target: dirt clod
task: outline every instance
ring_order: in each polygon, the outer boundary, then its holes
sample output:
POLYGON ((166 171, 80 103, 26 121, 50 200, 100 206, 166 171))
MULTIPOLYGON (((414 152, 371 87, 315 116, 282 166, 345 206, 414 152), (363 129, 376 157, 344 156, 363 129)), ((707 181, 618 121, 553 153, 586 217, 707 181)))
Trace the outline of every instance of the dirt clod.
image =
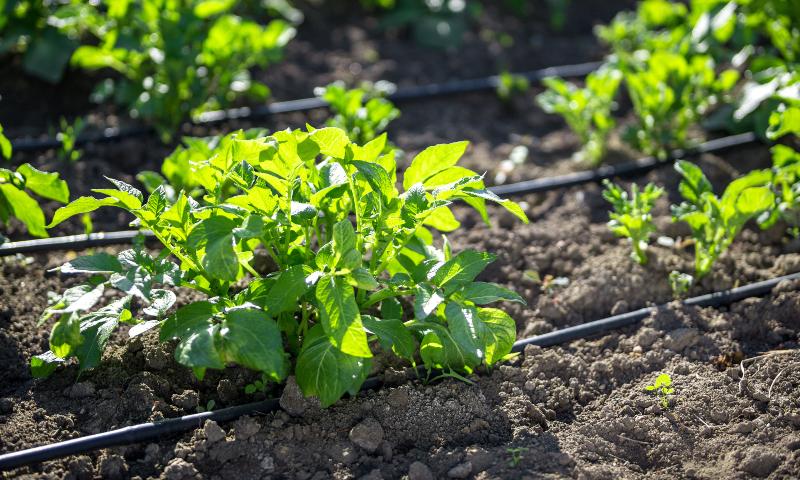
POLYGON ((302 416, 304 412, 316 403, 314 399, 306 398, 303 394, 294 377, 290 376, 287 380, 280 399, 280 405, 289 415, 296 416, 302 416))
POLYGON ((100 460, 99 468, 101 476, 106 479, 113 480, 123 479, 127 476, 128 466, 125 460, 122 456, 114 454, 106 456, 100 460))
POLYGON ((349 438, 351 442, 369 453, 373 453, 377 450, 384 438, 384 431, 380 423, 372 417, 368 417, 349 431, 349 438))
POLYGON ((409 467, 408 474, 409 480, 434 480, 435 477, 429 467, 425 464, 418 461, 414 461, 409 467))
POLYGON ((752 447, 746 454, 741 464, 741 469, 746 472, 759 477, 766 477, 772 473, 783 461, 783 457, 762 447, 752 447))
POLYGON ((468 477, 472 472, 473 466, 471 462, 465 462, 455 466, 448 470, 447 474, 448 478, 459 479, 464 479, 468 477))
POLYGON ((208 443, 212 444, 224 440, 226 436, 225 432, 215 421, 211 420, 207 420, 203 427, 204 434, 208 443))
POLYGON ((189 480, 197 477, 198 473, 195 467, 186 461, 180 458, 175 458, 166 467, 164 471, 163 478, 166 480, 189 480))

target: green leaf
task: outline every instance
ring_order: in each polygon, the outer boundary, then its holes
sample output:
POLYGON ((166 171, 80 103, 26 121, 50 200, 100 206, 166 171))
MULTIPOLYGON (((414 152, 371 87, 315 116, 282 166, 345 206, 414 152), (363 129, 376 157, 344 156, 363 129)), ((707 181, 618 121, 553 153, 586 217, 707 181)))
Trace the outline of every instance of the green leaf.
POLYGON ((162 184, 155 188, 150 195, 145 205, 145 209, 157 216, 161 214, 169 205, 167 198, 167 186, 162 184))
POLYGON ((97 285, 89 284, 83 284, 72 287, 66 290, 58 301, 46 309, 43 315, 44 319, 51 315, 78 312, 88 310, 95 306, 102 297, 105 288, 103 283, 97 285))
POLYGON ((465 141, 439 145, 429 147, 422 151, 412 160, 411 164, 405 172, 403 180, 403 187, 406 191, 413 185, 417 183, 421 183, 443 170, 456 164, 463 155, 469 143, 465 141))
POLYGON ((54 324, 50 336, 49 343, 51 351, 59 358, 67 358, 83 341, 80 331, 80 320, 77 315, 69 314, 65 314, 54 324))
POLYGON ((433 284, 442 288, 448 294, 456 289, 469 283, 491 263, 495 260, 495 256, 488 253, 471 250, 465 250, 457 255, 437 269, 430 280, 433 284))
POLYGON ((433 322, 422 322, 411 327, 424 333, 423 339, 420 345, 420 354, 427 367, 446 368, 459 371, 470 371, 480 363, 480 359, 471 348, 465 349, 457 342, 452 332, 440 324, 433 322))
POLYGON ((264 373, 277 382, 282 380, 287 374, 289 365, 283 347, 281 333, 276 322, 265 313, 259 310, 247 308, 228 311, 225 316, 220 333, 224 353, 227 360, 264 373))
POLYGON ((240 268, 234 247, 233 229, 237 227, 237 223, 233 219, 220 215, 214 215, 200 222, 192 229, 187 240, 188 248, 196 250, 204 248, 204 253, 201 259, 201 264, 209 276, 216 279, 226 281, 236 281, 240 268))
POLYGON ((270 277, 252 283, 250 287, 251 292, 247 297, 249 301, 263 308, 269 315, 276 317, 281 313, 297 310, 299 300, 310 288, 306 281, 306 277, 311 273, 311 269, 303 265, 294 265, 270 277))
POLYGON ((432 314, 445 299, 441 292, 433 287, 424 283, 416 286, 415 292, 414 309, 415 317, 419 320, 424 320, 432 314))
POLYGON ((675 163, 675 170, 682 175, 684 179, 679 186, 679 190, 682 196, 688 201, 693 203, 697 203, 701 195, 706 192, 712 192, 712 188, 710 183, 705 176, 700 168, 691 162, 681 160, 675 163))
POLYGON ((501 360, 510 353, 516 338, 516 326, 514 320, 502 310, 491 308, 478 308, 478 316, 483 325, 481 331, 481 340, 484 347, 484 358, 487 365, 492 365, 501 360))
POLYGON ((361 173, 374 191, 381 195, 384 202, 388 202, 390 198, 394 197, 395 190, 389 175, 384 168, 377 164, 363 161, 352 161, 353 166, 361 173))
POLYGON ((330 275, 324 275, 318 281, 315 292, 320 311, 320 321, 331 342, 344 353, 358 357, 371 358, 372 354, 367 343, 367 338, 362 323, 358 306, 355 300, 352 286, 346 284, 343 278, 330 275))
POLYGON ((64 359, 57 357, 51 350, 46 352, 32 357, 30 363, 31 373, 34 378, 43 378, 48 376, 56 369, 58 365, 64 362, 64 359))
POLYGON ((79 257, 67 262, 56 269, 65 274, 84 273, 107 273, 122 272, 123 268, 116 256, 103 252, 79 257))
POLYGON ((52 220, 46 228, 52 228, 73 216, 94 211, 101 207, 106 206, 116 205, 120 202, 115 198, 111 197, 100 199, 93 197, 83 196, 73 201, 65 206, 60 208, 56 211, 52 220))
POLYGON ((94 367, 100 363, 101 357, 108 340, 119 322, 120 316, 126 311, 123 307, 123 302, 116 302, 95 312, 88 314, 81 318, 80 331, 84 341, 78 346, 74 353, 79 361, 81 372, 94 367))
POLYGON ((367 268, 360 267, 353 270, 347 276, 348 283, 357 288, 365 290, 374 290, 378 288, 379 284, 369 271, 367 268))
POLYGON ((447 319, 448 329, 451 333, 454 340, 469 359, 468 364, 476 364, 483 360, 485 353, 485 346, 483 340, 484 328, 481 321, 478 317, 478 311, 473 307, 468 307, 453 302, 446 304, 445 311, 445 315, 447 319))
POLYGON ((220 327, 218 323, 214 325, 207 325, 202 328, 195 330, 183 339, 176 348, 175 353, 175 359, 183 365, 197 369, 204 369, 209 368, 220 369, 224 368, 224 363, 219 349, 220 337, 220 327))
POLYGON ((24 191, 11 184, 5 183, 0 184, 0 195, 4 196, 7 204, 13 216, 20 220, 27 228, 29 233, 34 236, 41 237, 47 237, 48 235, 45 229, 45 221, 44 214, 37 202, 24 191))
POLYGON ((341 129, 333 127, 318 129, 311 132, 310 137, 319 147, 321 154, 340 159, 345 158, 345 147, 349 145, 350 141, 346 133, 341 129))
POLYGON ((235 0, 201 0, 194 5, 194 15, 199 18, 204 19, 224 13, 230 10, 235 3, 235 0))
POLYGON ((314 396, 318 397, 322 406, 326 407, 332 405, 347 392, 356 393, 371 369, 371 360, 349 355, 344 353, 334 346, 319 325, 310 329, 304 340, 303 346, 297 360, 296 370, 296 378, 298 385, 306 396, 314 396))
POLYGON ((483 305, 499 301, 507 301, 519 303, 524 305, 527 303, 517 293, 493 283, 479 282, 472 282, 464 287, 461 291, 461 295, 466 299, 478 305, 483 305))
POLYGON ((356 248, 356 236, 355 231, 351 223, 347 218, 333 225, 333 244, 334 252, 341 255, 356 248))
POLYGON ((59 173, 49 173, 38 170, 26 162, 17 169, 17 173, 22 174, 25 178, 25 188, 42 197, 54 200, 66 204, 69 200, 69 189, 67 183, 59 178, 59 173))
POLYGON ((12 154, 12 145, 10 141, 3 133, 2 127, 0 124, 0 155, 7 160, 11 158, 12 154))
POLYGON ((247 216, 241 226, 234 229, 233 232, 237 239, 249 239, 262 237, 265 233, 265 226, 264 219, 261 215, 254 214, 247 216))
POLYGON ((391 297, 386 299, 381 302, 381 316, 385 319, 396 319, 400 320, 403 319, 403 309, 402 305, 398 299, 394 297, 391 297))
POLYGON ((142 310, 144 314, 155 317, 162 317, 174 304, 176 300, 176 295, 171 291, 160 289, 153 289, 150 293, 151 304, 142 310))
MULTIPOLYGON (((516 203, 508 199, 503 199, 491 191, 484 189, 477 189, 469 187, 465 187, 455 196, 462 197, 466 196, 465 201, 470 197, 475 198, 492 201, 503 207, 526 224, 529 223, 527 216, 522 208, 516 203)), ((474 204, 472 207, 478 209, 474 204)))
POLYGON ((176 338, 182 339, 186 338, 194 332, 204 329, 209 326, 213 316, 216 312, 215 305, 207 301, 199 301, 184 306, 180 308, 162 324, 159 337, 161 341, 166 341, 176 338))
POLYGON ((413 335, 409 331, 400 319, 381 319, 367 315, 363 315, 362 318, 364 325, 369 331, 377 336, 383 348, 387 349, 391 348, 396 354, 402 358, 413 361, 416 345, 413 335))

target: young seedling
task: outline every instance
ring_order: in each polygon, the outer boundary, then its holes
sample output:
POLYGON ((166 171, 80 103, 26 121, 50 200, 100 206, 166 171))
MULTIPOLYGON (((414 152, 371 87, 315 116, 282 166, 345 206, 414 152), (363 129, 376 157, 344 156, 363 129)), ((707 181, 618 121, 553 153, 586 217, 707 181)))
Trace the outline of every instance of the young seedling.
POLYGON ((641 265, 645 265, 648 259, 645 251, 648 245, 650 234, 657 230, 653 224, 651 211, 657 199, 663 194, 664 190, 649 183, 641 192, 636 184, 632 185, 630 195, 619 186, 606 179, 603 183, 605 187, 603 197, 612 204, 614 211, 609 213, 610 220, 607 225, 615 235, 630 239, 632 247, 631 257, 641 265))
POLYGON ((523 94, 528 91, 530 87, 530 83, 526 77, 519 75, 513 74, 507 71, 503 71, 498 77, 498 83, 496 88, 496 92, 499 98, 504 102, 508 102, 514 95, 523 94))
POLYGON ((524 453, 530 449, 526 447, 510 447, 506 449, 507 453, 511 455, 509 462, 509 466, 513 468, 518 466, 522 459, 524 453))
POLYGON ((679 190, 685 201, 672 207, 673 220, 686 222, 690 228, 695 242, 695 278, 699 279, 709 273, 715 261, 730 245, 748 220, 755 218, 773 207, 775 196, 771 190, 772 171, 766 170, 756 170, 734 180, 728 185, 721 197, 716 196, 712 190, 711 185, 699 167, 687 161, 677 161, 674 168, 684 177, 679 186, 679 190))
POLYGON ((340 128, 346 131, 350 140, 358 144, 363 144, 372 140, 385 131, 391 121, 399 117, 400 112, 392 102, 383 97, 388 88, 393 91, 394 86, 379 88, 369 85, 359 88, 347 90, 341 83, 333 83, 314 92, 326 101, 335 115, 327 122, 327 126, 340 128))
POLYGON ((669 396, 674 394, 674 388, 672 388, 672 380, 670 374, 663 373, 658 376, 653 384, 645 387, 645 391, 653 392, 658 396, 661 406, 665 410, 669 408, 669 396))
POLYGON ((495 256, 469 249, 455 254, 447 243, 441 250, 433 245, 432 228, 446 233, 460 227, 449 206, 458 199, 474 207, 488 223, 487 201, 497 203, 525 222, 527 218, 519 206, 486 190, 481 176, 456 164, 468 145, 464 142, 433 146, 418 153, 402 176, 403 192, 397 186, 394 150, 386 151, 386 134, 364 145, 354 144, 340 128, 287 130, 254 139, 236 138, 217 146, 205 160, 188 165, 206 192, 195 200, 180 189, 173 202, 167 198, 165 185, 158 186, 147 198, 135 187, 114 179, 112 188, 94 190, 100 197, 82 197, 55 212, 51 227, 74 215, 113 205, 132 214, 141 228, 150 230, 165 249, 155 258, 139 247, 114 256, 102 253, 74 259, 60 268, 62 272, 89 274, 88 281, 64 292, 46 311, 44 318, 57 317, 50 339, 50 352, 32 358, 33 375, 45 376, 68 357, 78 357, 81 371, 96 365, 111 333, 121 322, 132 323, 132 336, 159 327, 161 341, 178 339, 174 357, 202 379, 207 369, 236 364, 261 372, 270 381, 279 382, 292 372, 304 394, 317 396, 325 406, 358 389, 371 370, 373 352, 382 347, 411 362, 421 359, 427 368, 467 375, 480 365, 492 365, 509 355, 515 338, 515 323, 504 311, 486 306, 501 301, 525 302, 519 295, 498 285, 474 280, 495 256), (178 286, 194 289, 206 297, 170 312, 178 286), (257 253, 271 257, 276 268, 259 272, 252 262, 257 253), (117 290, 117 299, 97 309, 105 290, 117 290))
POLYGON ((610 112, 616 107, 614 100, 622 75, 617 69, 603 68, 586 76, 586 87, 580 88, 571 83, 556 77, 544 78, 543 83, 549 88, 537 97, 537 102, 546 112, 559 114, 564 118, 570 128, 579 138, 583 147, 576 155, 576 160, 584 161, 593 167, 601 162, 606 150, 607 137, 616 124, 610 112))
POLYGON ((56 136, 57 140, 61 141, 61 148, 59 151, 59 157, 63 160, 71 162, 76 162, 82 155, 82 151, 76 148, 76 142, 78 137, 85 127, 85 123, 83 119, 79 117, 71 124, 63 117, 60 120, 60 131, 56 136))
POLYGON ((270 381, 269 377, 265 374, 262 374, 261 378, 245 386, 245 393, 249 395, 253 394, 257 392, 265 392, 268 385, 269 385, 270 381))
POLYGON ((693 284, 694 280, 694 276, 674 270, 670 272, 668 278, 669 284, 673 294, 673 299, 680 299, 686 294, 693 284))
POLYGON ((758 219, 759 225, 765 229, 774 225, 780 220, 785 222, 792 236, 797 237, 800 233, 800 153, 785 145, 777 145, 772 148, 773 172, 772 184, 775 195, 775 202, 772 208, 762 213, 758 219))
POLYGON ((640 65, 634 63, 625 65, 625 80, 638 122, 626 132, 625 138, 634 148, 662 159, 667 158, 671 149, 687 147, 689 130, 738 82, 739 75, 736 70, 726 70, 717 76, 711 57, 698 55, 688 58, 680 54, 663 51, 656 51, 649 55, 648 59, 640 65))

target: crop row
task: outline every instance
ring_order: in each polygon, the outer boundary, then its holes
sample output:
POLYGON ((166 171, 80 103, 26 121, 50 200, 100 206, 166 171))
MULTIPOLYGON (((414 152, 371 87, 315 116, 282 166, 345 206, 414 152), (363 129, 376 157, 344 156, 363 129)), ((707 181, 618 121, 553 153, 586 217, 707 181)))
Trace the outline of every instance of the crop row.
MULTIPOLYGON (((385 130, 400 111, 378 91, 329 86, 318 93, 335 112, 327 127, 278 131, 248 130, 211 138, 190 138, 163 162, 160 172, 144 171, 137 176, 146 192, 118 180, 58 209, 48 226, 31 193, 64 203, 70 198, 67 186, 56 174, 42 172, 29 165, 0 171, 0 219, 16 216, 36 236, 75 215, 85 216, 102 207, 121 208, 133 216, 136 227, 149 230, 164 250, 152 256, 141 241, 119 254, 96 253, 71 260, 58 269, 63 274, 83 274, 87 280, 59 294, 41 315, 41 322, 52 322, 49 351, 30 359, 34 376, 48 376, 74 358, 81 372, 98 364, 111 333, 127 323, 130 338, 158 328, 161 341, 176 341, 175 358, 202 379, 206 371, 235 363, 262 373, 259 389, 293 374, 304 394, 317 396, 325 406, 362 387, 377 349, 389 351, 407 362, 457 378, 508 358, 516 341, 515 321, 494 303, 525 301, 503 286, 475 280, 495 256, 474 250, 454 251, 445 234, 461 227, 451 208, 454 202, 467 203, 489 224, 488 202, 500 205, 523 222, 529 221, 522 207, 485 187, 483 176, 457 164, 468 146, 464 141, 428 147, 412 159, 405 172, 397 172, 398 149, 389 142, 385 130), (174 310, 180 287, 195 290, 204 298, 174 310)), ((599 32, 615 51, 603 68, 588 77, 583 88, 553 78, 539 98, 543 108, 561 114, 585 143, 579 159, 593 164, 602 159, 614 121, 610 113, 620 86, 625 85, 635 115, 625 136, 638 149, 665 161, 671 149, 691 147, 691 130, 714 108, 741 120, 769 119, 758 132, 775 141, 800 134, 800 84, 794 65, 800 51, 797 24, 783 2, 698 2, 690 8, 661 0, 649 0, 599 32)), ((697 165, 679 160, 681 204, 673 205, 673 219, 689 224, 695 247, 695 274, 673 272, 669 278, 677 297, 685 292, 695 277, 706 275, 748 221, 755 219, 764 228, 781 226, 796 235, 800 224, 800 155, 788 144, 773 147, 773 167, 744 174, 717 196, 697 165)), ((646 264, 646 245, 654 230, 650 211, 663 189, 653 185, 627 190, 608 182, 604 195, 613 208, 608 225, 615 234, 630 238, 634 260, 646 264)))

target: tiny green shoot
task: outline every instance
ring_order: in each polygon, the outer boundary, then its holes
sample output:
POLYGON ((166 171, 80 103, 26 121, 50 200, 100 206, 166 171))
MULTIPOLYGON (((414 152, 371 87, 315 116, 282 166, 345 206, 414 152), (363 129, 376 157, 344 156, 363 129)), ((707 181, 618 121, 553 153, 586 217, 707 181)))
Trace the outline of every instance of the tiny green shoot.
POLYGON ((630 239, 632 248, 631 257, 641 265, 645 265, 648 259, 645 251, 647 247, 650 235, 656 229, 652 221, 651 211, 657 199, 663 194, 664 190, 652 184, 647 184, 641 192, 636 184, 632 185, 630 194, 619 186, 606 179, 603 183, 605 187, 603 197, 612 204, 614 211, 609 213, 610 220, 607 225, 615 235, 630 239))
POLYGON ((653 384, 645 387, 645 390, 649 392, 654 392, 659 398, 661 407, 665 410, 669 408, 669 396, 674 394, 674 389, 672 386, 673 383, 670 374, 663 373, 658 375, 653 384))

